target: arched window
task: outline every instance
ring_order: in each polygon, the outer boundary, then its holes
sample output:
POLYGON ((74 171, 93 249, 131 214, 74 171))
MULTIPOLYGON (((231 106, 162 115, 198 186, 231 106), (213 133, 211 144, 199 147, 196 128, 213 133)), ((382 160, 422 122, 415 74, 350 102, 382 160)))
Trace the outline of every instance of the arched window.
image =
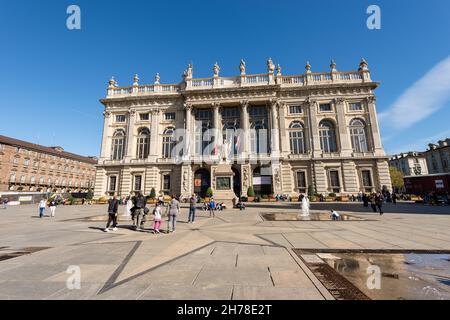
POLYGON ((172 151, 175 146, 174 135, 174 129, 173 127, 169 127, 164 131, 163 136, 163 140, 162 149, 163 147, 162 153, 162 157, 167 159, 171 158, 172 154, 172 151))
POLYGON ((39 184, 43 185, 44 183, 44 177, 40 177, 39 182, 39 184))
POLYGON ((125 144, 125 133, 123 130, 119 130, 115 132, 115 133, 112 140, 112 146, 111 159, 114 160, 122 160, 124 156, 125 144))
POLYGON ((16 173, 12 172, 14 173, 11 173, 10 178, 10 182, 14 183, 16 180, 16 173))
POLYGON ((366 126, 365 124, 362 120, 358 119, 354 119, 350 124, 350 134, 352 143, 352 147, 354 152, 367 152, 368 150, 367 136, 366 131, 366 126))
POLYGON ((35 184, 36 180, 36 179, 33 175, 30 180, 30 184, 35 184))
POLYGON ((140 159, 144 159, 148 157, 150 148, 150 131, 148 128, 144 128, 139 130, 137 141, 137 158, 140 159))
POLYGON ((306 153, 305 141, 304 134, 304 128, 303 124, 299 121, 295 121, 290 124, 289 129, 290 146, 292 155, 293 154, 302 154, 306 153))
POLYGON ((22 183, 22 184, 26 182, 26 176, 24 175, 22 175, 20 179, 20 183, 22 183))
POLYGON ((325 120, 320 122, 319 127, 319 132, 321 148, 324 153, 328 153, 337 152, 336 134, 335 129, 335 128, 332 122, 327 120, 325 120))

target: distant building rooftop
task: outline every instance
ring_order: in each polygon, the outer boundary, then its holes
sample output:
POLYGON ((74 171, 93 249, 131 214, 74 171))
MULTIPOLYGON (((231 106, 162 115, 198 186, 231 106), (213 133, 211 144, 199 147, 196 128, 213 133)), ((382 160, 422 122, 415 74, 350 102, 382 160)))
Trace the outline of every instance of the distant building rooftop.
POLYGON ((83 156, 68 152, 64 151, 62 147, 58 146, 52 147, 48 147, 32 143, 1 135, 0 136, 0 144, 8 145, 18 147, 52 155, 53 155, 78 161, 93 164, 97 164, 98 160, 98 157, 83 156))

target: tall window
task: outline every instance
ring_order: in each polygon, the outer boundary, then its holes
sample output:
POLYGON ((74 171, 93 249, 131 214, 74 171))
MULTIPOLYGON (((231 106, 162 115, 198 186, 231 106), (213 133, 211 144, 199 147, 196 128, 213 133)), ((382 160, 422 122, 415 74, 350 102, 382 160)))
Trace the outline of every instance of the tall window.
POLYGON ((366 128, 365 124, 362 120, 358 119, 354 119, 350 124, 350 134, 352 143, 353 151, 356 152, 367 152, 368 150, 367 137, 366 132, 366 128))
POLYGON ((174 135, 174 129, 173 127, 169 127, 164 131, 163 136, 163 140, 162 149, 163 147, 162 154, 163 158, 167 158, 165 159, 171 158, 172 154, 172 151, 175 146, 174 135))
POLYGON ((222 123, 223 143, 228 143, 229 147, 229 154, 226 156, 236 155, 238 154, 238 150, 240 146, 240 139, 235 132, 240 128, 240 109, 233 107, 229 107, 227 108, 223 108, 221 113, 222 117, 222 123))
POLYGON ((251 126, 250 136, 251 152, 255 154, 267 154, 270 152, 269 147, 268 120, 267 108, 260 106, 250 107, 249 111, 251 126))
POLYGON ((11 173, 10 178, 10 182, 14 183, 16 180, 16 173, 11 173))
POLYGON ((363 170, 361 173, 362 177, 362 181, 365 192, 372 192, 373 188, 371 174, 370 170, 363 170))
POLYGON ((170 174, 169 176, 168 174, 163 176, 163 189, 164 193, 168 194, 170 193, 171 185, 170 174))
POLYGON ((306 152, 304 134, 304 128, 303 124, 299 121, 295 121, 290 124, 289 129, 290 146, 292 155, 293 154, 303 154, 306 152))
POLYGON ((144 128, 139 130, 137 141, 137 158, 139 159, 143 159, 147 158, 149 154, 150 142, 150 131, 148 128, 144 128))
POLYGON ((211 137, 206 134, 208 130, 212 128, 211 123, 211 119, 212 117, 210 109, 200 109, 196 110, 195 119, 195 154, 199 156, 203 154, 203 152, 207 146, 211 143, 211 137))
POLYGON ((331 170, 329 171, 329 175, 330 189, 335 193, 339 193, 340 191, 340 187, 339 172, 336 170, 331 170))
POLYGON ((337 152, 336 134, 334 124, 327 120, 325 120, 320 123, 319 128, 319 132, 321 147, 322 151, 326 153, 337 152))
POLYGON ((117 184, 117 177, 115 176, 110 176, 109 181, 109 190, 110 194, 114 194, 116 190, 117 184))
POLYGON ((134 176, 134 190, 137 191, 141 191, 142 189, 142 177, 141 175, 138 175, 134 176))
POLYGON ((114 160, 122 160, 124 156, 125 146, 125 133, 123 130, 119 130, 115 132, 115 133, 112 140, 112 146, 111 159, 114 160))
POLYGON ((307 188, 306 187, 306 175, 304 171, 298 171, 297 174, 297 184, 298 192, 301 193, 306 193, 307 188))

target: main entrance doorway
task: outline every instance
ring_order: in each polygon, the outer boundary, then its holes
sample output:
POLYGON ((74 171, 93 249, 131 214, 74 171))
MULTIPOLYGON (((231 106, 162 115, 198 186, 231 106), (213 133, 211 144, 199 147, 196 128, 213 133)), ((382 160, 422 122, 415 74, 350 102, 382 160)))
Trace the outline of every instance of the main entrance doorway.
POLYGON ((257 167, 253 172, 253 184, 255 195, 258 196, 269 195, 273 193, 272 184, 272 177, 271 168, 269 167, 257 167))
POLYGON ((233 174, 234 172, 233 183, 233 190, 236 196, 239 197, 241 196, 242 189, 241 184, 241 175, 238 169, 234 168, 232 168, 233 174))
POLYGON ((202 168, 202 169, 197 170, 194 175, 194 192, 198 195, 203 198, 206 196, 206 193, 211 184, 211 177, 210 172, 206 169, 202 168))

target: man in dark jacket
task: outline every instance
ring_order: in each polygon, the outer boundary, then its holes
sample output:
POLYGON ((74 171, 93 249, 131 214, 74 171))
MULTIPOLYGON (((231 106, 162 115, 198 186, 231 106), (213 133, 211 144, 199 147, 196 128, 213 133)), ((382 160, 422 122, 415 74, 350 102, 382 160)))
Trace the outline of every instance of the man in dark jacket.
POLYGON ((145 222, 140 219, 144 219, 146 203, 146 199, 142 194, 141 192, 138 192, 134 198, 133 196, 133 203, 135 210, 134 209, 133 221, 133 225, 135 230, 136 230, 142 227, 142 223, 145 222))
POLYGON ((108 221, 106 227, 104 231, 109 233, 109 228, 112 222, 113 226, 113 231, 117 231, 117 223, 118 211, 119 201, 118 201, 116 196, 114 196, 114 197, 108 200, 108 221))

